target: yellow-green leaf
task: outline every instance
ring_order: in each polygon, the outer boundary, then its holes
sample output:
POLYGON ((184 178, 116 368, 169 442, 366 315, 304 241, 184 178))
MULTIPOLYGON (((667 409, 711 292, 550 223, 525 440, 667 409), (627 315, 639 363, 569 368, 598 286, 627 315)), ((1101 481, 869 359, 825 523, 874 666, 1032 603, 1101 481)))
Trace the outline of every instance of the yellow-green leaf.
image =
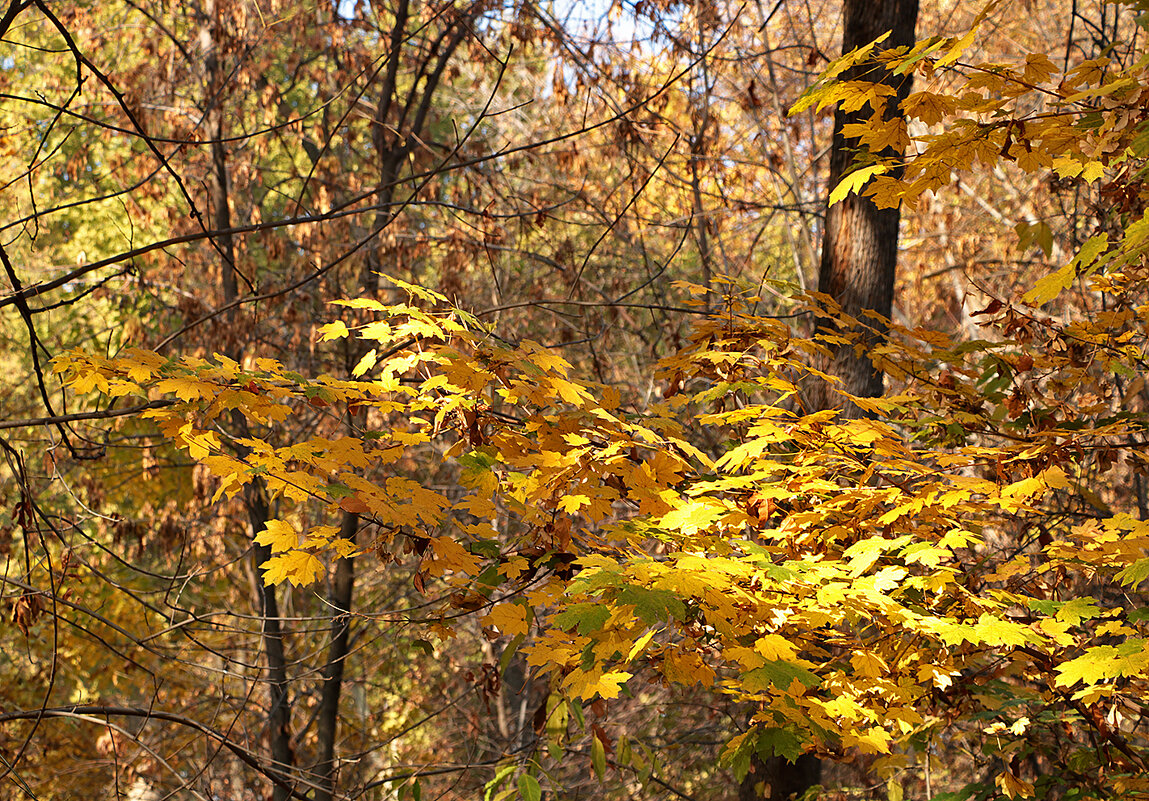
POLYGON ((888 168, 884 165, 878 164, 856 169, 843 178, 830 194, 828 204, 833 205, 843 200, 850 194, 857 194, 871 178, 886 172, 888 168))

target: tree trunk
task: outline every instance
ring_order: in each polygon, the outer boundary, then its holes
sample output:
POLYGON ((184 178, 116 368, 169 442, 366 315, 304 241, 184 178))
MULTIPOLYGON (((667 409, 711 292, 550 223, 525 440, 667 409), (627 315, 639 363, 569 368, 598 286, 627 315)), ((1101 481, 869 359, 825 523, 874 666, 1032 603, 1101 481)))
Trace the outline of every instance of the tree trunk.
MULTIPOLYGON (((291 703, 281 618, 279 612, 275 585, 263 585, 260 574, 260 614, 263 625, 262 633, 267 666, 267 682, 269 694, 269 706, 267 715, 269 750, 274 769, 286 779, 295 760, 291 742, 291 703)), ((271 513, 260 487, 248 493, 248 509, 253 535, 265 527, 271 513)), ((269 546, 254 544, 254 557, 257 570, 263 566, 272 554, 269 546)), ((287 801, 292 795, 287 787, 277 784, 272 787, 272 801, 287 801)))
MULTIPOLYGON (((211 139, 212 167, 208 183, 210 207, 210 224, 214 230, 209 240, 220 256, 222 297, 225 306, 238 299, 237 269, 230 211, 229 181, 223 107, 223 90, 226 77, 220 58, 220 24, 217 0, 207 0, 202 10, 200 45, 203 54, 206 91, 204 123, 211 139)), ((254 590, 257 609, 262 621, 262 636, 266 658, 269 699, 267 722, 268 749, 275 769, 286 779, 295 760, 291 742, 291 705, 282 627, 275 586, 264 586, 261 580, 254 590)), ((250 486, 245 496, 253 540, 264 528, 271 514, 262 483, 257 481, 250 486)), ((253 555, 257 575, 271 555, 271 548, 253 542, 253 555)), ((240 361, 239 342, 229 337, 222 350, 235 360, 240 361)), ((275 784, 271 794, 272 801, 286 801, 292 795, 286 786, 275 784)), ((233 409, 230 420, 243 437, 248 434, 246 420, 233 409)), ((226 318, 230 324, 236 320, 236 309, 230 309, 226 318)))
MULTIPOLYGON (((486 7, 484 3, 475 2, 445 11, 441 16, 445 26, 432 38, 428 38, 422 51, 408 45, 411 0, 399 0, 390 34, 388 55, 373 122, 373 144, 378 165, 379 177, 375 192, 374 240, 368 251, 361 282, 367 296, 376 296, 379 291, 379 272, 395 269, 387 252, 389 246, 383 240, 383 232, 395 218, 405 203, 394 200, 406 159, 421 146, 437 89, 455 52, 474 27, 474 23, 486 7), (405 99, 400 97, 399 78, 400 66, 415 76, 416 87, 407 91, 405 99), (414 64, 400 63, 404 47, 419 56, 414 64)), ((417 18, 414 27, 420 31, 424 26, 417 18)), ((419 184, 413 184, 409 191, 417 192, 419 184)), ((410 276, 418 283, 418 275, 410 276)))
POLYGON ((782 757, 773 756, 763 760, 757 756, 753 757, 750 771, 740 785, 738 801, 759 801, 764 798, 770 801, 783 801, 789 798, 801 798, 806 791, 821 781, 821 761, 813 755, 803 754, 793 764, 782 757))
MULTIPOLYGON (((879 339, 883 327, 861 313, 871 310, 887 318, 891 315, 901 209, 878 209, 870 198, 857 194, 827 208, 818 284, 818 289, 838 302, 845 313, 879 329, 877 333, 864 338, 867 346, 859 357, 852 345, 835 348, 826 371, 842 380, 841 390, 860 397, 877 397, 883 392, 883 377, 864 353, 879 339)), ((843 54, 873 41, 886 32, 892 32, 881 47, 913 45, 919 0, 847 0, 844 5, 843 54)), ((837 109, 830 160, 829 190, 833 189, 848 172, 859 144, 842 136, 843 125, 865 122, 872 111, 868 108, 848 114, 837 109)), ((898 105, 909 93, 911 77, 887 75, 882 80, 897 89, 897 98, 888 99, 887 116, 900 113, 898 105)), ((842 405, 824 386, 811 403, 812 410, 842 405)), ((864 65, 846 74, 845 79, 874 78, 872 65, 864 65)), ((847 416, 858 416, 856 407, 842 409, 847 416)), ((884 150, 879 156, 902 156, 893 150, 884 150)))
MULTIPOLYGON (((219 13, 215 0, 206 0, 200 32, 200 46, 203 53, 206 82, 206 108, 204 116, 204 125, 211 139, 212 167, 208 183, 210 224, 215 232, 209 241, 219 254, 221 263, 221 284, 224 305, 232 303, 238 296, 237 272, 231 226, 228 167, 222 101, 224 76, 219 57, 219 13)), ((235 311, 227 312, 227 322, 234 322, 235 311)))
MULTIPOLYGON (((323 682, 318 716, 317 735, 318 760, 315 770, 317 788, 314 795, 315 801, 330 801, 334 798, 337 780, 335 754, 339 710, 345 663, 349 652, 351 621, 350 615, 354 585, 354 557, 346 557, 337 562, 328 602, 332 610, 331 637, 327 659, 322 670, 323 682)), ((359 516, 345 511, 343 517, 340 537, 354 541, 358 530, 359 516)))
MULTIPOLYGON (((840 303, 843 312, 873 326, 875 322, 861 314, 872 310, 886 318, 891 315, 900 221, 900 209, 878 209, 871 199, 857 194, 827 208, 819 274, 818 289, 840 303)), ((892 32, 880 47, 896 47, 914 44, 919 0, 845 0, 843 10, 843 54, 892 32)), ((753 758, 750 771, 740 785, 739 801, 780 800, 801 796, 822 779, 820 759, 807 753, 792 763, 780 757, 753 758)), ((841 390, 859 397, 876 397, 883 393, 883 376, 867 356, 868 346, 859 354, 849 345, 835 349, 824 371, 842 380, 841 390)), ((867 107, 860 112, 844 113, 840 108, 836 111, 831 153, 828 193, 850 169, 858 144, 842 136, 845 124, 864 122, 872 111, 867 107)), ((861 413, 852 404, 845 408, 825 384, 814 387, 810 395, 810 411, 841 406, 844 415, 853 417, 861 413)), ((911 77, 887 75, 882 80, 896 87, 897 98, 888 100, 887 115, 900 114, 899 104, 909 93, 911 77)), ((871 66, 863 66, 843 79, 874 78, 871 66)), ((879 335, 869 335, 866 346, 874 344, 879 335)), ((901 156, 888 149, 881 156, 901 156)))

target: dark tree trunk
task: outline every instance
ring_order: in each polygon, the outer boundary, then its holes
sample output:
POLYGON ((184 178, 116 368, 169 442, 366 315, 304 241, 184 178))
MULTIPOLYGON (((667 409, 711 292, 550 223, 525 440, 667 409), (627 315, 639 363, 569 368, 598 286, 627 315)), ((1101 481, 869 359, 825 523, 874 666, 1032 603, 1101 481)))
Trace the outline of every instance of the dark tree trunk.
MULTIPOLYGON (((226 149, 223 101, 225 74, 220 58, 221 34, 217 0, 207 0, 201 12, 200 46, 203 54, 206 91, 205 126, 211 139, 212 167, 208 183, 210 207, 210 223, 214 230, 210 240, 220 257, 223 304, 229 305, 238 299, 238 270, 231 228, 229 173, 226 149)), ((275 586, 264 586, 260 580, 254 590, 256 605, 262 621, 262 636, 267 666, 268 705, 267 722, 268 750, 275 770, 287 781, 294 763, 291 741, 291 704, 282 626, 275 586)), ((264 528, 271 515, 262 483, 252 483, 245 495, 253 540, 264 528)), ((271 556, 270 548, 253 542, 253 554, 257 572, 271 556)), ((280 783, 272 788, 271 801, 287 801, 291 796, 290 784, 280 783)), ((241 360, 239 342, 229 337, 223 349, 232 359, 241 360)), ((243 437, 248 435, 246 420, 233 409, 230 420, 243 437)), ((230 324, 236 319, 236 309, 229 309, 226 318, 230 324)))
MULTIPOLYGON (((819 291, 833 297, 847 314, 873 326, 874 321, 861 313, 871 310, 889 319, 891 313, 897 255, 900 209, 878 209, 871 199, 857 194, 827 208, 818 285, 819 291)), ((919 0, 847 0, 844 5, 843 54, 873 41, 886 32, 892 33, 880 46, 895 47, 914 44, 919 0)), ((883 392, 883 377, 866 355, 858 356, 852 346, 837 347, 826 371, 842 380, 845 392, 861 397, 877 397, 883 392)), ((865 122, 872 112, 868 106, 855 113, 836 112, 830 163, 829 189, 833 189, 849 171, 859 144, 842 136, 843 125, 865 122)), ((887 116, 900 113, 898 105, 910 91, 911 77, 888 75, 883 80, 896 88, 898 97, 887 100, 887 116)), ((814 409, 840 405, 831 393, 821 392, 811 405, 814 409)), ((864 65, 844 78, 875 78, 872 65, 864 65)), ((888 149, 881 156, 902 156, 888 149)), ((856 409, 843 409, 848 416, 857 415, 856 409)), ((866 341, 872 344, 877 337, 872 336, 866 341)))
MULTIPOLYGON (((337 734, 339 708, 345 663, 349 652, 351 621, 350 615, 354 585, 354 557, 347 557, 337 562, 328 602, 332 608, 331 637, 327 659, 323 668, 323 681, 317 728, 318 749, 319 757, 315 771, 317 788, 314 795, 315 801, 332 801, 335 795, 336 779, 335 747, 337 734)), ((358 528, 359 515, 344 512, 340 536, 354 542, 358 528)))
MULTIPOLYGON (((204 126, 211 139, 212 168, 208 182, 210 224, 216 233, 209 240, 220 256, 221 266, 221 286, 225 305, 232 303, 238 296, 237 270, 233 238, 230 232, 232 225, 230 212, 229 181, 223 107, 223 96, 225 75, 220 62, 219 21, 216 0, 208 0, 203 10, 200 34, 200 46, 204 56, 206 103, 204 126)), ((228 322, 234 321, 234 309, 227 313, 228 322)))
MULTIPOLYGON (((260 575, 259 588, 260 614, 263 626, 262 636, 267 665, 267 682, 269 697, 267 720, 267 734, 273 769, 287 779, 294 764, 294 755, 291 743, 291 703, 281 618, 278 608, 276 587, 263 585, 260 575)), ((257 487, 248 493, 248 510, 253 536, 264 528, 271 515, 261 487, 257 487)), ((254 543, 254 560, 258 571, 271 556, 270 547, 254 543)), ((277 784, 272 788, 271 801, 286 801, 292 796, 289 786, 277 784)))
MULTIPOLYGON (((892 308, 900 216, 900 209, 880 209, 867 197, 852 195, 827 209, 818 284, 818 289, 839 303, 845 313, 873 326, 875 322, 861 313, 868 310, 889 318, 892 308)), ((895 47, 914 44, 919 0, 845 0, 843 10, 843 54, 873 41, 889 30, 891 34, 880 47, 895 47)), ((755 758, 739 790, 739 801, 778 801, 802 795, 821 780, 821 761, 808 753, 792 763, 780 757, 755 758)), ((851 345, 836 349, 824 371, 841 379, 844 391, 859 397, 874 397, 883 394, 883 377, 864 352, 859 356, 851 345)), ((849 115, 837 109, 830 158, 829 192, 848 173, 857 150, 857 143, 846 139, 842 132, 846 124, 864 122, 872 112, 869 107, 849 115)), ((897 88, 897 98, 888 99, 887 115, 899 114, 899 102, 909 94, 911 77, 887 75, 884 80, 897 88)), ((823 385, 812 388, 809 411, 840 406, 835 395, 823 385)), ((871 65, 843 78, 874 78, 871 65)), ((846 416, 855 416, 860 412, 854 407, 842 409, 846 416)), ((882 156, 901 156, 893 151, 883 151, 882 156)))
POLYGON ((774 756, 763 760, 757 757, 752 760, 751 769, 740 785, 738 801, 760 801, 764 798, 770 801, 781 801, 793 797, 799 798, 812 787, 820 783, 821 777, 821 761, 816 757, 805 753, 792 763, 781 757, 774 756))
POLYGON ((392 268, 382 234, 395 218, 403 204, 396 205, 396 193, 404 164, 425 136, 428 118, 437 89, 456 50, 473 28, 474 21, 484 10, 485 4, 475 2, 450 12, 453 16, 435 38, 429 40, 415 65, 400 64, 407 37, 411 8, 411 0, 399 0, 390 34, 387 61, 378 97, 373 129, 373 140, 379 171, 379 180, 375 191, 376 211, 373 225, 375 240, 368 252, 362 279, 363 289, 368 296, 376 296, 379 290, 379 272, 392 268), (415 72, 415 84, 402 99, 397 80, 401 65, 415 72))

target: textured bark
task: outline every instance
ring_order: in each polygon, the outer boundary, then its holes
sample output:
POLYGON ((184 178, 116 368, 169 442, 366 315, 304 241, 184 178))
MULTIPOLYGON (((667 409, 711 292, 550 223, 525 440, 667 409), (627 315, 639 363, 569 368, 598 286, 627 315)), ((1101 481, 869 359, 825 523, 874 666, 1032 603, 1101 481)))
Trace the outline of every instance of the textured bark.
MULTIPOLYGON (((900 209, 880 209, 867 197, 853 195, 827 209, 818 283, 818 290, 835 299, 846 313, 868 325, 876 323, 861 313, 871 310, 887 318, 891 315, 897 255, 900 209)), ((914 44, 919 0, 846 0, 843 7, 843 54, 870 43, 890 30, 891 34, 880 47, 895 47, 914 44)), ((821 781, 821 760, 807 753, 792 763, 780 757, 752 758, 751 769, 739 788, 739 801, 778 801, 801 796, 821 781)), ((874 397, 883 394, 883 377, 863 351, 859 355, 852 345, 835 349, 832 358, 821 368, 842 380, 842 390, 859 397, 874 397)), ((857 146, 842 135, 843 125, 865 121, 872 112, 867 106, 862 112, 848 114, 836 111, 830 162, 829 190, 834 188, 851 167, 857 146)), ((807 397, 810 412, 842 405, 825 384, 813 385, 807 397)), ((887 114, 898 114, 900 101, 909 94, 911 79, 907 76, 887 76, 883 79, 896 87, 898 96, 888 101, 887 114)), ((845 74, 844 79, 861 78, 874 79, 871 66, 862 66, 859 72, 845 74)), ((859 416, 861 411, 852 405, 841 410, 845 416, 859 416)), ((883 332, 878 326, 878 333, 867 338, 867 346, 875 343, 883 332)), ((885 150, 883 156, 902 155, 885 150)))
MULTIPOLYGON (((891 315, 898 242, 900 209, 880 209, 868 198, 855 195, 827 208, 818 285, 818 290, 836 299, 845 313, 873 326, 875 323, 862 312, 873 311, 887 318, 891 315)), ((919 0, 848 0, 844 5, 843 53, 867 44, 891 30, 882 47, 913 45, 919 0)), ((859 397, 876 397, 883 392, 883 377, 864 353, 860 356, 851 345, 837 348, 825 371, 841 379, 843 390, 859 397)), ((834 188, 851 167, 858 144, 842 136, 843 125, 864 122, 872 112, 869 107, 851 114, 836 111, 830 163, 829 188, 834 188)), ((909 94, 911 77, 888 75, 883 80, 896 88, 898 97, 887 100, 887 115, 899 114, 898 104, 909 94)), ((812 408, 829 408, 839 405, 823 386, 811 401, 812 408)), ((874 78, 872 65, 859 68, 858 74, 848 73, 845 78, 874 78)), ((866 345, 875 344, 882 332, 867 338, 866 345)), ((849 416, 857 415, 856 407, 842 410, 849 416)), ((881 156, 903 155, 887 149, 881 156)))

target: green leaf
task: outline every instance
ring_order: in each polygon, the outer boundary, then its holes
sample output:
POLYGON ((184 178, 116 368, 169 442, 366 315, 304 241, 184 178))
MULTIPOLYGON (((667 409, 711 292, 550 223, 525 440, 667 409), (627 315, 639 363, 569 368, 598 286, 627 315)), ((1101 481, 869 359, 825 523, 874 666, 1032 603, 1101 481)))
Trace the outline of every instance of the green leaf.
POLYGON ((502 676, 506 671, 512 657, 525 639, 526 634, 518 634, 504 650, 500 657, 498 665, 499 673, 502 676))
POLYGON ((553 622, 558 628, 565 629, 577 627, 578 632, 584 636, 601 629, 610 615, 610 608, 604 603, 589 602, 574 604, 553 618, 553 622))
POLYGON ((468 470, 488 470, 498 462, 497 458, 484 450, 480 450, 476 449, 463 454, 457 457, 457 462, 464 468, 468 470))
POLYGON ((331 482, 323 487, 324 492, 332 499, 337 500, 355 495, 355 491, 344 484, 337 482, 331 482))
POLYGON ((1116 647, 1108 645, 1097 646, 1087 649, 1084 654, 1057 667, 1058 676, 1055 683, 1059 686, 1068 687, 1080 682, 1087 686, 1123 676, 1143 675, 1149 667, 1149 641, 1132 637, 1116 647))
POLYGON ((817 686, 821 681, 817 675, 793 663, 781 660, 769 661, 762 666, 743 674, 743 687, 748 692, 755 692, 766 691, 772 686, 781 691, 785 692, 795 680, 807 687, 817 686))
POLYGON ((588 569, 581 572, 578 577, 571 585, 571 592, 588 592, 607 587, 617 587, 625 585, 626 578, 617 568, 607 567, 600 567, 596 565, 593 569, 588 569))
POLYGON ((1137 623, 1149 621, 1149 607, 1146 607, 1133 610, 1127 614, 1127 621, 1137 623))
POLYGON ((503 766, 497 770, 495 775, 484 787, 484 801, 491 801, 492 795, 508 776, 512 775, 516 770, 516 766, 512 764, 503 766))
POLYGON ((620 735, 617 743, 615 757, 617 763, 621 765, 627 766, 631 765, 633 758, 633 751, 630 744, 629 738, 625 735, 620 735))
POLYGON ((1094 598, 1076 598, 1064 603, 1056 613, 1056 619, 1066 621, 1075 627, 1083 620, 1095 618, 1103 614, 1103 610, 1098 607, 1094 598))
POLYGON ((893 75, 903 75, 908 73, 919 61, 935 52, 946 44, 947 40, 940 37, 935 37, 917 43, 893 71, 893 75))
POLYGON ((567 702, 568 710, 574 715, 577 726, 581 729, 585 729, 586 725, 585 715, 580 702, 574 699, 569 699, 567 702))
POLYGON ((749 772, 750 762, 755 749, 755 742, 749 732, 740 735, 728 744, 722 755, 722 761, 730 766, 731 771, 737 781, 741 782, 749 772))
POLYGON ((647 624, 652 625, 670 619, 681 619, 685 617, 685 608, 683 602, 673 593, 663 590, 654 590, 633 586, 626 586, 619 591, 616 600, 617 605, 633 605, 635 614, 647 624))
POLYGON ((758 731, 755 743, 755 749, 760 757, 764 760, 774 756, 782 757, 793 763, 804 752, 802 739, 792 731, 780 728, 766 728, 758 731))
POLYGON ((431 657, 435 657, 435 650, 432 644, 426 640, 418 639, 410 643, 411 647, 422 652, 426 655, 431 657))
POLYGON ((521 774, 518 778, 518 786, 521 798, 525 801, 541 801, 541 789, 538 781, 532 776, 528 774, 521 774))
POLYGON ((1124 586, 1130 589, 1135 587, 1147 578, 1149 578, 1149 557, 1138 560, 1121 571, 1116 575, 1117 580, 1124 586))
POLYGON ((596 736, 592 735, 591 752, 592 765, 597 776, 600 780, 604 779, 606 767, 606 760, 604 744, 596 736))

